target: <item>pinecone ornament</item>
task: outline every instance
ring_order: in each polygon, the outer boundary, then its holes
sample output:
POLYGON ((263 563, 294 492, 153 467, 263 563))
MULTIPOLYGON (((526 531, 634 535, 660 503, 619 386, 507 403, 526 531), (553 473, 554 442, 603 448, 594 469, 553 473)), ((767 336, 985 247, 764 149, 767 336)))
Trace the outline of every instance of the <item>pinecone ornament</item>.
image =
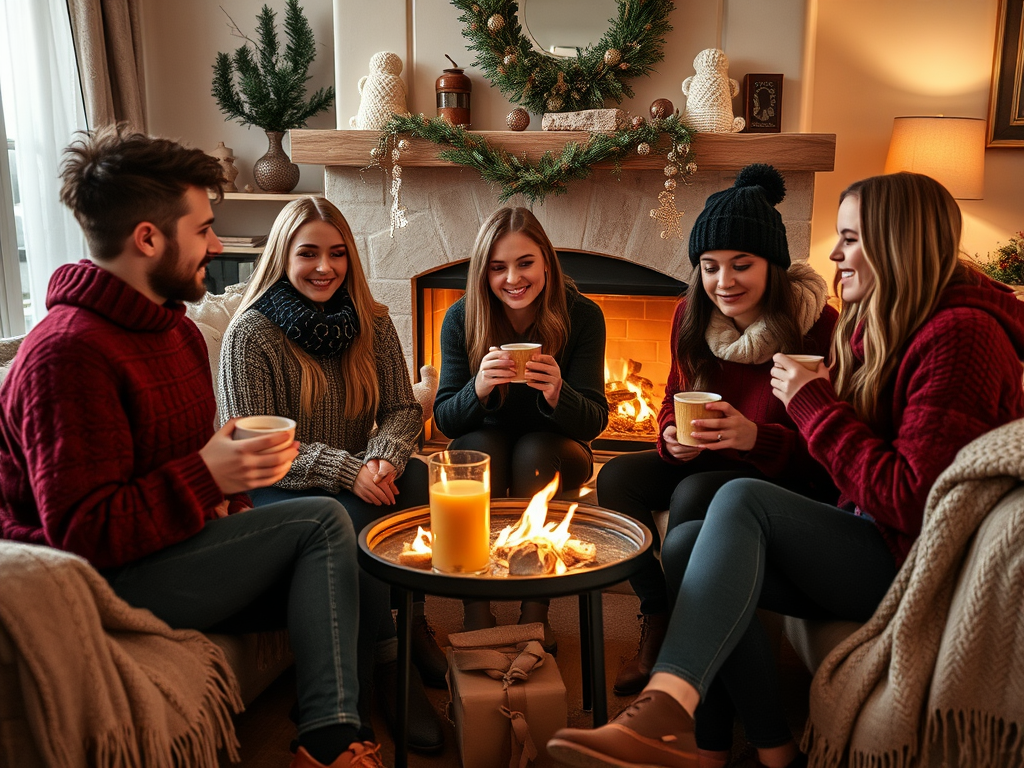
POLYGON ((530 115, 525 109, 518 107, 510 112, 506 118, 506 122, 510 130, 515 131, 523 131, 530 125, 530 115))
POLYGON ((492 33, 496 33, 502 30, 505 25, 505 21, 502 15, 498 14, 494 14, 488 19, 487 24, 488 28, 492 33))

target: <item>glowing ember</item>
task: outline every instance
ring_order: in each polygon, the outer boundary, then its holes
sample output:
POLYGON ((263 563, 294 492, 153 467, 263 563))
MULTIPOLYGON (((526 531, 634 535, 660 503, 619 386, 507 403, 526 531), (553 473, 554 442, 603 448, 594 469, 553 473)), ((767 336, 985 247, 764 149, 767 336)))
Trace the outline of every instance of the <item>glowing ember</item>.
POLYGON ((653 437, 658 434, 657 405, 654 395, 654 384, 648 379, 639 375, 643 364, 633 360, 625 360, 622 366, 622 372, 619 378, 614 381, 606 362, 605 371, 605 393, 608 400, 610 414, 608 432, 629 436, 644 437, 653 437))
MULTIPOLYGON (((507 573, 514 575, 564 574, 571 568, 583 567, 596 561, 596 545, 571 538, 569 526, 578 504, 571 504, 567 513, 560 523, 547 521, 548 503, 557 491, 560 479, 557 473, 553 480, 532 498, 523 514, 516 523, 501 530, 491 548, 492 572, 496 575, 507 573)), ((399 563, 413 567, 430 568, 432 538, 431 533, 418 526, 416 535, 411 542, 405 544, 399 556, 399 563)), ((580 490, 580 496, 592 492, 588 487, 580 490)))

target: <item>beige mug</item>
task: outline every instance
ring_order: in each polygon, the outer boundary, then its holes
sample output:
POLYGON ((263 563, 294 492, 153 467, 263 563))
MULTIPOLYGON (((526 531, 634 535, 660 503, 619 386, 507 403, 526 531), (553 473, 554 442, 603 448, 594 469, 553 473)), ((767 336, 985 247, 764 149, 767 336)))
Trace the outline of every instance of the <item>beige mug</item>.
POLYGON ((274 452, 284 450, 291 445, 295 435, 296 422, 289 418, 271 415, 259 415, 255 416, 244 417, 235 422, 235 428, 231 438, 235 440, 246 439, 265 436, 278 433, 287 432, 290 439, 267 451, 274 452))
POLYGON ((819 364, 823 362, 824 356, 820 355, 788 354, 787 357, 802 365, 804 367, 813 372, 817 372, 819 364))
POLYGON ((721 401, 721 396, 715 393, 705 392, 689 391, 687 392, 678 392, 673 395, 677 432, 676 439, 681 444, 693 447, 703 446, 708 442, 700 440, 691 435, 693 428, 690 422, 695 419, 710 418, 722 418, 719 411, 710 412, 704 407, 708 403, 721 401))
POLYGON ((542 345, 538 343, 513 343, 501 345, 500 350, 509 352, 516 366, 515 372, 515 376, 510 383, 526 383, 525 372, 526 374, 526 364, 531 358, 534 353, 541 353, 542 345))

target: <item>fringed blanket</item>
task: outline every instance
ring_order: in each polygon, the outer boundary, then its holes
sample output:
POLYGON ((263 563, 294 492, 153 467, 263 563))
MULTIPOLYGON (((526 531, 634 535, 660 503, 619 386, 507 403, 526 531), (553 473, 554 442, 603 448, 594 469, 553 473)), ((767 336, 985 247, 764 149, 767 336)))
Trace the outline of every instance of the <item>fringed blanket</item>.
POLYGON ((952 465, 939 477, 928 498, 922 533, 874 616, 830 654, 817 673, 811 687, 810 718, 803 745, 814 766, 838 766, 845 757, 852 768, 906 768, 949 757, 950 764, 1024 766, 1024 485, 1024 419, 985 434, 961 450, 952 465))
POLYGON ((224 746, 233 761, 239 760, 231 714, 242 709, 237 682, 221 650, 197 631, 173 630, 148 611, 132 608, 114 593, 105 580, 84 559, 47 547, 0 541, 0 620, 16 647, 29 725, 45 764, 57 768, 113 767, 218 766, 217 749, 224 746))

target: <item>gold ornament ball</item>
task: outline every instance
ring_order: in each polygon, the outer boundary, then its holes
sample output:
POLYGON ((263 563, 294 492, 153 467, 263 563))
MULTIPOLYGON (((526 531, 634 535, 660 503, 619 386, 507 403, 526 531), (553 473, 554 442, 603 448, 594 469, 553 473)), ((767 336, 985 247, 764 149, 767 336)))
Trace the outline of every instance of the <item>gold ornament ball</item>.
POLYGON ((621 52, 616 49, 608 49, 605 53, 603 58, 606 65, 610 66, 614 66, 621 61, 621 52))
POLYGON ((634 116, 632 119, 631 124, 634 129, 640 129, 645 123, 645 119, 641 116, 634 116))
POLYGON ((510 130, 515 131, 523 131, 530 125, 530 115, 525 109, 518 107, 510 112, 506 118, 506 122, 510 130))
POLYGON ((664 175, 668 177, 675 177, 678 173, 678 167, 674 165, 668 164, 664 169, 664 175))
POLYGON ((488 28, 492 33, 496 33, 502 30, 505 25, 505 19, 499 14, 493 14, 488 20, 487 24, 488 28))
POLYGON ((665 119, 674 113, 674 107, 671 101, 665 98, 658 98, 650 106, 650 114, 653 119, 665 119))
POLYGON ((408 150, 410 145, 408 140, 404 139, 400 139, 398 143, 398 148, 400 151, 404 151, 408 150))
POLYGON ((547 109, 552 112, 556 112, 560 110, 563 106, 563 99, 556 97, 552 97, 547 100, 546 105, 547 109))
POLYGON ((638 154, 646 156, 650 153, 651 149, 650 145, 646 142, 642 142, 637 146, 637 150, 638 154))
POLYGON ((697 166, 695 162, 691 162, 687 164, 685 169, 687 174, 691 175, 697 172, 697 166))
POLYGON ((669 178, 664 182, 665 189, 671 191, 676 189, 677 185, 677 181, 673 178, 669 178))
POLYGON ((677 145, 676 149, 680 157, 685 157, 689 154, 690 146, 687 142, 683 144, 677 145))

